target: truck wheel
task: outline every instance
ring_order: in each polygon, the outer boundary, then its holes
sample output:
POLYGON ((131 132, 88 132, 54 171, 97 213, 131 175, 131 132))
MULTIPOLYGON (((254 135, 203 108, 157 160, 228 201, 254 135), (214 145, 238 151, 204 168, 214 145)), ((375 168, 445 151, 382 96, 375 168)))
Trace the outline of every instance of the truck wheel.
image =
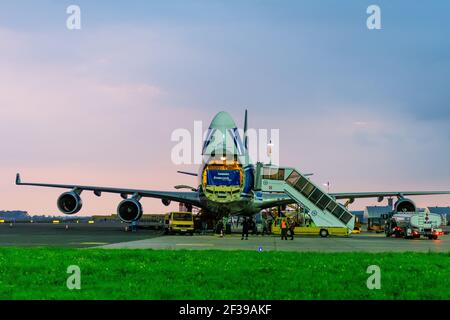
POLYGON ((324 238, 325 238, 329 235, 328 230, 324 229, 321 229, 319 233, 320 236, 324 238))
POLYGON ((432 236, 431 237, 432 240, 437 240, 438 238, 438 236, 436 235, 434 235, 432 236))

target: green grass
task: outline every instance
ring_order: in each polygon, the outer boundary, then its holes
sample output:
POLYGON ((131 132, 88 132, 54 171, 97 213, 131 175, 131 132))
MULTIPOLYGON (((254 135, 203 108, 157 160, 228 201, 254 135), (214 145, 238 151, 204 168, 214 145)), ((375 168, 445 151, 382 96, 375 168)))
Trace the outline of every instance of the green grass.
POLYGON ((48 248, 1 248, 0 253, 0 299, 450 299, 450 254, 426 253, 328 253, 217 251, 119 250, 48 248), (66 286, 68 265, 78 265, 81 269, 81 290, 69 291, 66 286), (369 275, 365 272, 369 265, 378 265, 381 269, 381 290, 369 290, 365 284, 369 275))

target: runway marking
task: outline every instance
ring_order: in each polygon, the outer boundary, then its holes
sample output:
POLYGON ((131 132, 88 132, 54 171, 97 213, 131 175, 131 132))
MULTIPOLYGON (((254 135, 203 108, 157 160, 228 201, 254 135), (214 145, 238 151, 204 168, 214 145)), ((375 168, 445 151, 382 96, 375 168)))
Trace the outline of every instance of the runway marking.
POLYGON ((106 245, 110 243, 106 242, 81 242, 79 243, 73 243, 75 244, 90 245, 106 245))
POLYGON ((195 244, 184 243, 175 244, 178 246, 214 246, 214 244, 209 244, 205 243, 195 244))

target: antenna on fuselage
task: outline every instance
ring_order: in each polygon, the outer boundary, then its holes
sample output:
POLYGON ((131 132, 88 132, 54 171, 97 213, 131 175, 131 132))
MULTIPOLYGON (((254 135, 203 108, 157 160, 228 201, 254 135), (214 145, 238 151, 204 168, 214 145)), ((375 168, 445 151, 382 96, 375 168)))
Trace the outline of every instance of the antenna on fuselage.
POLYGON ((244 145, 245 149, 248 149, 248 139, 247 134, 248 124, 247 109, 245 110, 244 125, 244 145))

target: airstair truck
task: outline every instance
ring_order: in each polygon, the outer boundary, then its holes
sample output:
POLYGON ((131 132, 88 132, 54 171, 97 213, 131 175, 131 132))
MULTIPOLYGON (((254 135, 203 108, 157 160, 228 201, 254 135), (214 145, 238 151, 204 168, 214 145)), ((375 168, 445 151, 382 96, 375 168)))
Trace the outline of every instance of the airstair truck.
POLYGON ((444 233, 441 228, 443 224, 442 218, 440 215, 431 213, 427 208, 422 212, 407 212, 395 213, 388 217, 385 228, 385 233, 387 237, 395 236, 396 237, 402 237, 408 239, 420 238, 422 236, 427 237, 431 240, 435 240, 444 233))
POLYGON ((327 237, 330 233, 330 228, 340 228, 344 229, 348 236, 354 230, 355 218, 348 210, 345 206, 339 203, 330 195, 315 184, 299 171, 293 168, 272 166, 273 165, 265 165, 257 163, 256 187, 263 192, 285 194, 304 208, 317 228, 317 233, 322 237, 327 237))

